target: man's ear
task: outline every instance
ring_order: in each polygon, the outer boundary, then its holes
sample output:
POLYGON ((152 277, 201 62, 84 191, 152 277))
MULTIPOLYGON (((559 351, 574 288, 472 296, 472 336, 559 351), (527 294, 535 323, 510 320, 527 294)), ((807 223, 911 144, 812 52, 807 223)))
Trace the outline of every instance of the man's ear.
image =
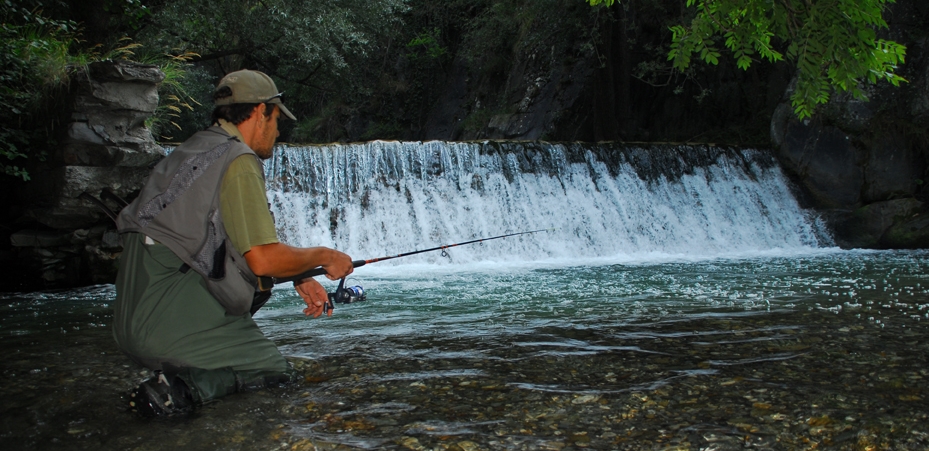
POLYGON ((254 108, 251 116, 254 117, 260 118, 264 115, 266 106, 267 105, 263 103, 259 103, 254 108))

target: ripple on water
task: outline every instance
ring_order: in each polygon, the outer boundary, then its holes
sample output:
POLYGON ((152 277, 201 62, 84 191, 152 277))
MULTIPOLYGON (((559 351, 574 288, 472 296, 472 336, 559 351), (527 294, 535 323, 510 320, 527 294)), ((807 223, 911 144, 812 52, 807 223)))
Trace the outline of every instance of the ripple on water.
POLYGON ((279 289, 268 308, 255 319, 288 356, 305 357, 295 364, 307 377, 295 387, 240 394, 204 408, 197 416, 173 422, 143 423, 123 412, 120 395, 149 374, 117 351, 110 332, 109 291, 46 294, 0 303, 0 339, 8 353, 0 370, 7 383, 0 385, 0 435, 10 449, 137 449, 155 444, 180 449, 274 449, 354 448, 568 449, 700 449, 756 446, 763 449, 846 448, 929 449, 929 414, 924 407, 929 395, 929 297, 925 253, 841 254, 803 258, 555 269, 545 268, 499 276, 490 271, 461 275, 451 289, 442 286, 441 277, 426 273, 380 278, 370 286, 367 303, 339 307, 332 318, 311 320, 300 317, 300 300, 279 289), (420 284, 434 294, 412 296, 404 281, 417 278, 434 280, 420 284))

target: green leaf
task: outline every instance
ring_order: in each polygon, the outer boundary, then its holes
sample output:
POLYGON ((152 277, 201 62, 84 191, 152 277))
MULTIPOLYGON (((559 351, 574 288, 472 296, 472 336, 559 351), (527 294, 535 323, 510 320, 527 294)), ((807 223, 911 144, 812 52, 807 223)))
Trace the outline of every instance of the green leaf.
POLYGON ((796 65, 800 81, 790 100, 799 117, 810 117, 818 104, 827 102, 833 89, 848 91, 857 96, 864 96, 864 91, 859 85, 860 81, 877 82, 883 80, 895 85, 906 81, 894 72, 905 59, 906 48, 893 41, 876 40, 876 28, 887 28, 882 15, 887 4, 894 0, 832 0, 828 1, 786 0, 781 1, 761 0, 686 0, 686 6, 695 10, 689 23, 670 27, 673 37, 669 58, 680 72, 689 67, 691 54, 697 51, 700 60, 716 66, 722 56, 713 44, 720 36, 739 68, 746 69, 751 66, 753 51, 772 63, 786 59, 796 65), (777 50, 781 45, 787 45, 784 54, 777 50))
POLYGON ((750 57, 743 55, 737 59, 737 65, 740 69, 747 70, 750 66, 752 61, 750 57))

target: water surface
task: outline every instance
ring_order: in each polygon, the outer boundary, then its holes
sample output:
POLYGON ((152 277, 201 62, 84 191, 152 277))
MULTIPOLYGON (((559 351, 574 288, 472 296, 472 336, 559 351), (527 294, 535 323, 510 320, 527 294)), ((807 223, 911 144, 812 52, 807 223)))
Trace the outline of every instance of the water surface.
POLYGON ((927 252, 875 252, 824 250, 807 255, 713 259, 701 261, 661 260, 578 266, 543 263, 446 265, 373 265, 358 269, 349 281, 366 287, 368 302, 338 306, 332 318, 312 320, 302 317, 298 299, 282 287, 255 319, 307 377, 296 386, 232 396, 185 419, 146 422, 125 411, 123 394, 146 373, 117 352, 110 335, 112 287, 7 296, 3 302, 0 331, 5 350, 1 440, 17 449, 560 449, 715 449, 823 447, 833 449, 924 449, 929 443, 926 415, 929 302, 926 278, 927 252))

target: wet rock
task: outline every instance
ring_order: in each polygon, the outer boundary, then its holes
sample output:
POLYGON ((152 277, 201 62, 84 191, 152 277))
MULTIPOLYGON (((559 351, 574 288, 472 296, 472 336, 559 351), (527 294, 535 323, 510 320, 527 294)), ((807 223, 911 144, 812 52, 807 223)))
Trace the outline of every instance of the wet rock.
MULTIPOLYGON (((913 198, 907 198, 873 203, 857 209, 852 213, 848 219, 840 222, 836 226, 836 233, 847 247, 862 248, 895 247, 891 244, 901 241, 893 233, 885 239, 884 235, 891 227, 900 222, 904 218, 909 218, 923 209, 923 203, 913 198)), ((907 241, 913 239, 908 237, 907 241)))
MULTIPOLYGON (((777 153, 786 170, 801 177, 801 183, 819 208, 830 208, 851 209, 860 205, 862 187, 865 182, 864 172, 858 163, 863 157, 862 151, 858 149, 848 135, 838 128, 807 121, 802 122, 794 118, 787 118, 784 137, 777 153)), ((780 114, 790 114, 786 109, 780 114)))
POLYGON ((18 247, 32 247, 43 248, 52 247, 70 244, 70 234, 63 232, 32 230, 22 230, 12 234, 10 238, 12 245, 18 247))
MULTIPOLYGON (((62 250, 60 244, 37 238, 35 230, 55 230, 64 234, 98 225, 108 226, 111 234, 93 233, 86 245, 77 248, 75 258, 61 268, 30 260, 30 251, 14 249, 18 266, 9 269, 18 273, 17 284, 40 288, 85 285, 112 281, 115 274, 115 259, 106 257, 107 251, 118 251, 119 245, 113 236, 115 229, 110 220, 96 204, 80 197, 84 192, 98 198, 103 189, 125 199, 137 192, 150 172, 150 165, 164 157, 165 151, 154 140, 145 123, 158 106, 158 85, 165 77, 157 67, 125 61, 104 61, 90 64, 86 73, 80 72, 72 83, 68 98, 70 102, 63 115, 69 121, 46 163, 30 173, 32 180, 15 194, 17 204, 23 207, 18 224, 29 228, 16 233, 16 245, 20 247, 44 248, 54 252, 62 250), (31 235, 34 239, 28 241, 26 235, 31 235), (41 273, 43 281, 35 277, 41 273)), ((118 205, 110 204, 109 208, 118 211, 118 205)))
POLYGON ((425 449, 420 443, 418 439, 414 437, 403 437, 399 439, 399 444, 405 448, 410 450, 419 451, 425 449))
POLYGON ((888 228, 885 233, 881 236, 880 243, 883 247, 894 249, 929 248, 929 213, 925 212, 914 214, 888 228))
POLYGON ((868 97, 866 102, 846 94, 836 94, 810 119, 799 121, 788 102, 790 88, 771 119, 771 136, 783 166, 799 182, 804 201, 821 210, 827 223, 835 229, 836 239, 841 247, 896 248, 926 248, 926 224, 904 217, 874 216, 887 206, 877 205, 865 212, 855 210, 899 199, 926 201, 927 196, 926 179, 927 155, 925 151, 925 131, 929 122, 926 99, 929 94, 929 59, 925 54, 920 31, 929 20, 929 12, 919 1, 898 1, 885 14, 890 27, 885 32, 908 49, 907 62, 896 72, 909 81, 899 88, 886 83, 860 85, 868 97), (892 225, 895 230, 885 239, 876 229, 887 231, 892 225))

